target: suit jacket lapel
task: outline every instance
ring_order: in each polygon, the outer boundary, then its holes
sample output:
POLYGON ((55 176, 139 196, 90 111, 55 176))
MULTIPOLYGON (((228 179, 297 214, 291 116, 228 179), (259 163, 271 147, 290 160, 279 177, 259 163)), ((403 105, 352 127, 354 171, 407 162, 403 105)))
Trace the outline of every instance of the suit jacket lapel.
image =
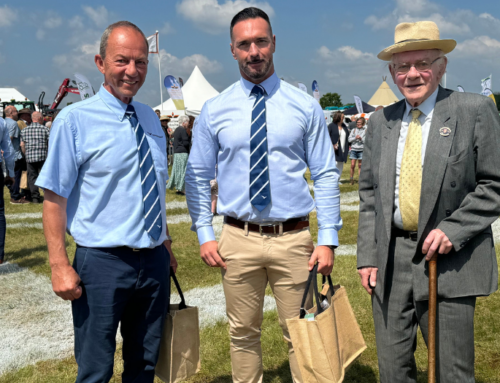
POLYGON ((397 154, 397 150, 403 115, 405 108, 404 99, 388 119, 387 124, 383 129, 382 135, 381 150, 379 169, 379 173, 380 191, 384 216, 388 238, 390 239, 394 204, 397 154))
POLYGON ((421 199, 420 203, 418 231, 418 238, 419 240, 431 215, 442 184, 447 164, 447 158, 449 155, 456 129, 456 118, 451 103, 450 97, 451 91, 440 87, 438 93, 431 123, 426 150, 422 175, 421 199), (447 127, 451 129, 449 136, 442 136, 439 130, 443 127, 447 127))

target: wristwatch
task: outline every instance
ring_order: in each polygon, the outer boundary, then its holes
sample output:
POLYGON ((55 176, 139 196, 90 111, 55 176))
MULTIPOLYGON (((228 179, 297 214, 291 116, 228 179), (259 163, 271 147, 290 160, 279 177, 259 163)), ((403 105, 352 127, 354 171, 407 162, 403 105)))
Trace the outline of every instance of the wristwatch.
POLYGON ((331 249, 329 250, 332 250, 333 253, 334 251, 337 247, 338 246, 330 245, 323 245, 325 246, 329 248, 331 249))
POLYGON ((171 236, 170 235, 166 235, 166 240, 171 242, 172 244, 173 241, 171 236))

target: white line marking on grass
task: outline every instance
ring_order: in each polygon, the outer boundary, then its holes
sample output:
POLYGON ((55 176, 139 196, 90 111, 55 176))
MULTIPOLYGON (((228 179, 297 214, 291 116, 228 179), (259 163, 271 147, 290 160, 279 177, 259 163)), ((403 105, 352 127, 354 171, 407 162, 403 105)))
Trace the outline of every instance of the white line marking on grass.
POLYGON ((168 216, 167 214, 167 224, 174 224, 191 222, 191 218, 189 214, 181 214, 183 215, 178 215, 168 216))
POLYGON ((42 218, 42 214, 41 212, 39 213, 26 213, 10 214, 6 214, 5 216, 7 220, 24 219, 38 219, 42 218))
POLYGON ((166 203, 166 210, 179 209, 187 209, 187 205, 186 201, 171 201, 173 202, 166 203))
POLYGON ((9 229, 19 229, 28 228, 43 229, 43 224, 39 222, 35 223, 28 223, 20 222, 18 223, 7 223, 6 227, 9 229))

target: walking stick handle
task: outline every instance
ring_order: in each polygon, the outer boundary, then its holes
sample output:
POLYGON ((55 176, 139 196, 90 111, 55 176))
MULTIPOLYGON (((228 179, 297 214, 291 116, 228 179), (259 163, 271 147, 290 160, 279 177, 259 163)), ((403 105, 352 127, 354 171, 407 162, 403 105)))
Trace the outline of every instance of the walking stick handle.
POLYGON ((436 381, 435 369, 436 363, 436 316, 437 294, 437 259, 435 255, 429 262, 429 297, 428 320, 428 383, 435 383, 436 381))

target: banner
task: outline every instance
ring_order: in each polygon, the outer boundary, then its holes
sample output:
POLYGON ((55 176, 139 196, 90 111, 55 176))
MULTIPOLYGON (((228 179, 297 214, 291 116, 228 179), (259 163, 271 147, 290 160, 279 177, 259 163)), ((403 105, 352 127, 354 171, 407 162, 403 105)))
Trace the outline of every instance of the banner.
POLYGON ((77 86, 82 100, 92 97, 95 93, 93 89, 89 80, 83 75, 79 73, 75 73, 74 75, 76 79, 77 86))
POLYGON ((457 87, 459 92, 465 92, 464 88, 462 86, 458 85, 457 87))
POLYGON ((492 75, 490 75, 490 76, 482 80, 481 81, 482 90, 481 93, 483 95, 488 96, 491 94, 492 82, 492 75), (489 91, 489 92, 487 91, 488 89, 489 91))
POLYGON ((360 114, 364 113, 363 110, 362 100, 358 96, 354 95, 354 99, 357 111, 358 111, 358 114, 360 114))
POLYGON ((185 110, 183 95, 180 85, 177 80, 174 76, 169 75, 164 78, 164 84, 167 89, 169 94, 172 99, 177 110, 185 110))
POLYGON ((318 101, 318 104, 320 101, 320 94, 318 84, 316 80, 314 80, 312 84, 313 97, 318 101))
POLYGON ((148 43, 149 47, 149 52, 147 53, 159 54, 158 34, 158 32, 155 33, 155 34, 148 37, 147 38, 148 43))
POLYGON ((298 83, 298 88, 305 92, 306 93, 307 93, 307 89, 306 85, 302 83, 298 83))

